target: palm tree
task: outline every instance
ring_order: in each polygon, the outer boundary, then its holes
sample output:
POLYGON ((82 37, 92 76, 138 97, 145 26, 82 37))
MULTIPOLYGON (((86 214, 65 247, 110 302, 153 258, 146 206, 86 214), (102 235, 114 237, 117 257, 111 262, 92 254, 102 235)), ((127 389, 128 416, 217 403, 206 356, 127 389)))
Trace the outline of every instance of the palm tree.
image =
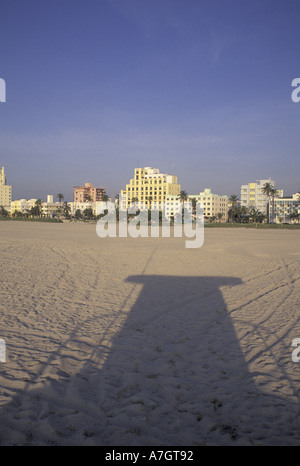
MULTIPOLYGON (((188 195, 186 191, 185 190, 181 190, 179 195, 178 198, 180 201, 182 205, 182 222, 184 218, 184 202, 186 202, 188 198, 188 195)), ((180 217, 179 215, 178 218, 180 217)))
POLYGON ((61 206, 63 199, 64 201, 64 195, 62 193, 60 193, 58 194, 57 195, 58 200, 60 203, 61 206))
POLYGON ((75 218, 78 219, 82 218, 82 214, 80 210, 81 209, 77 209, 75 213, 75 218))
POLYGON ((197 201, 197 200, 194 196, 191 200, 192 202, 192 214, 195 218, 196 215, 197 201))
MULTIPOLYGON (((131 205, 137 212, 138 210, 138 197, 133 197, 131 198, 133 199, 129 200, 129 204, 128 208, 130 209, 131 205)), ((129 213, 128 216, 128 220, 129 220, 135 217, 138 213, 136 212, 132 213, 129 213)))
POLYGON ((71 208, 69 204, 67 203, 69 202, 64 202, 63 207, 63 214, 66 218, 70 218, 71 208))
POLYGON ((240 205, 236 205, 233 212, 233 216, 236 222, 237 221, 239 224, 241 220, 242 208, 240 205))
POLYGON ((15 218, 22 217, 23 215, 21 211, 16 210, 12 212, 11 215, 11 216, 15 218))
POLYGON ((246 217, 249 223, 249 211, 247 206, 241 206, 241 212, 240 210, 241 217, 243 217, 245 221, 245 219, 246 217))
POLYGON ((133 204, 137 203, 138 201, 138 197, 134 197, 132 198, 130 203, 133 204))
POLYGON ((92 202, 92 198, 89 194, 85 193, 84 196, 84 202, 92 202))
POLYGON ((182 190, 180 193, 179 198, 182 204, 184 204, 185 200, 186 202, 188 198, 188 195, 186 191, 182 190))
POLYGON ((262 193, 266 195, 269 199, 269 214, 268 223, 270 223, 270 200, 272 197, 272 224, 274 220, 274 208, 276 191, 273 185, 272 184, 267 182, 268 183, 265 183, 262 189, 262 193))
POLYGON ((35 203, 35 208, 36 214, 39 218, 42 214, 42 209, 43 203, 41 199, 37 199, 35 203))
POLYGON ((29 211, 29 215, 33 217, 40 217, 42 212, 41 209, 42 207, 41 202, 43 202, 40 199, 36 201, 34 207, 33 205, 29 211))
POLYGON ((238 199, 239 200, 237 195, 233 194, 232 194, 229 199, 229 203, 230 201, 233 208, 236 207, 234 206, 238 203, 238 199))
POLYGON ((153 197, 151 196, 149 196, 148 199, 148 210, 150 208, 151 210, 152 200, 153 202, 153 197))
POLYGON ((254 208, 249 211, 250 219, 252 219, 254 224, 255 222, 257 228, 257 224, 260 219, 262 214, 261 213, 261 212, 254 208))
POLYGON ((217 215, 217 219, 218 217, 219 223, 220 223, 223 216, 223 213, 222 212, 218 212, 217 215))
POLYGON ((90 208, 86 208, 83 212, 83 215, 86 220, 90 220, 94 218, 93 210, 90 206, 90 208))
POLYGON ((291 219, 297 220, 299 224, 300 214, 298 212, 294 212, 290 214, 289 217, 291 219))
POLYGON ((237 195, 233 194, 232 194, 229 199, 230 204, 231 202, 231 207, 229 210, 229 216, 233 222, 233 220, 237 214, 237 208, 238 202, 239 200, 237 195))
POLYGON ((10 214, 9 213, 3 206, 0 206, 0 216, 6 217, 10 214))

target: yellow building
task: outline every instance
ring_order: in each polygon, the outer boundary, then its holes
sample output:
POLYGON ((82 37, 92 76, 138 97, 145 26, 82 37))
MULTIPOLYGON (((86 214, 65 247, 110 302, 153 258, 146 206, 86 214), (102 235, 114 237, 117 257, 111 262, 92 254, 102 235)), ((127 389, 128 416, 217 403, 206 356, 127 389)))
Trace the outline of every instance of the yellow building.
POLYGON ((33 206, 29 201, 25 199, 21 199, 19 200, 15 200, 11 202, 11 214, 14 214, 15 212, 26 213, 27 210, 31 210, 29 209, 33 206))
POLYGON ((0 168, 0 207, 2 207, 9 211, 10 211, 11 205, 11 197, 12 187, 9 185, 7 185, 6 177, 4 172, 4 168, 3 166, 1 170, 0 168))
POLYGON ((121 208, 126 209, 134 202, 137 203, 138 208, 150 208, 159 210, 163 209, 166 196, 171 195, 179 195, 181 187, 177 182, 177 176, 161 173, 159 169, 150 167, 146 167, 144 168, 135 168, 134 176, 126 186, 126 190, 121 190, 121 208))

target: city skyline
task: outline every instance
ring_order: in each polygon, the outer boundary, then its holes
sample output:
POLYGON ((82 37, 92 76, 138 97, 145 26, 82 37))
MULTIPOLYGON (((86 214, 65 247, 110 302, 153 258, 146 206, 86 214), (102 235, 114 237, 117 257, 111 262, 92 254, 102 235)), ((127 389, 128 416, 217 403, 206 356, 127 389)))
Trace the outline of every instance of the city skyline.
POLYGON ((298 24, 300 5, 296 0, 288 2, 267 0, 242 3, 237 0, 221 1, 175 0, 145 1, 133 0, 43 1, 2 0, 1 8, 4 21, 1 27, 0 77, 6 83, 6 102, 0 102, 0 163, 5 169, 13 198, 45 198, 49 194, 63 193, 66 200, 72 200, 73 187, 88 182, 105 188, 108 195, 112 197, 125 187, 135 167, 151 166, 177 176, 182 189, 194 194, 206 188, 225 195, 239 194, 241 185, 261 179, 273 179, 286 196, 300 191, 299 125, 300 105, 292 100, 292 81, 300 76, 300 69, 297 60, 300 35, 298 24))
MULTIPOLYGON (((72 194, 70 199, 66 198, 62 190, 56 194, 48 192, 45 196, 35 196, 37 197, 29 196, 19 196, 18 198, 12 195, 12 200, 14 201, 22 199, 22 200, 39 199, 45 202, 49 202, 44 200, 46 198, 51 197, 55 200, 69 202, 77 202, 76 200, 74 201, 74 196, 75 190, 79 190, 88 189, 85 187, 89 185, 95 191, 100 191, 101 189, 103 195, 107 195, 107 197, 113 201, 118 196, 126 195, 126 189, 122 189, 122 188, 114 193, 108 193, 105 187, 99 186, 94 186, 93 183, 88 182, 84 182, 81 186, 73 186, 72 190, 72 194)), ((286 194, 278 185, 275 180, 271 180, 271 178, 263 180, 249 180, 247 186, 258 183, 269 184, 274 187, 280 192, 282 197, 291 197, 296 194, 300 194, 300 191, 296 191, 292 194, 286 194)), ((211 190, 211 187, 208 188, 207 186, 199 188, 197 191, 193 192, 185 190, 179 183, 181 191, 186 193, 187 196, 191 196, 201 194, 201 190, 211 190)), ((238 192, 231 192, 231 194, 227 194, 219 192, 218 191, 218 195, 225 196, 229 198, 232 196, 237 196, 237 200, 241 201, 240 197, 242 190, 246 185, 240 185, 238 192)), ((157 171, 157 167, 135 167, 134 171, 139 170, 143 170, 146 168, 153 168, 157 171)), ((125 188, 133 179, 133 177, 124 184, 125 188)), ((177 178, 176 174, 172 174, 168 173, 167 176, 171 176, 177 178)), ((81 194, 82 199, 78 202, 85 202, 83 194, 81 194)), ((13 187, 11 186, 13 193, 13 187)))

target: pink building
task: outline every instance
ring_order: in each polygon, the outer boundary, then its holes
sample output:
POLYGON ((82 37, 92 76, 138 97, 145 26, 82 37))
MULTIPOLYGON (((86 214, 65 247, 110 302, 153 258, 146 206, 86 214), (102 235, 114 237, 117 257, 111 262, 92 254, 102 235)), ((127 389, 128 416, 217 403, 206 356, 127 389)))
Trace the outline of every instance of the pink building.
POLYGON ((87 196, 90 196, 92 202, 101 201, 106 192, 105 188, 94 187, 92 183, 85 183, 85 185, 83 186, 74 187, 73 190, 73 198, 74 202, 85 202, 89 197, 87 196))

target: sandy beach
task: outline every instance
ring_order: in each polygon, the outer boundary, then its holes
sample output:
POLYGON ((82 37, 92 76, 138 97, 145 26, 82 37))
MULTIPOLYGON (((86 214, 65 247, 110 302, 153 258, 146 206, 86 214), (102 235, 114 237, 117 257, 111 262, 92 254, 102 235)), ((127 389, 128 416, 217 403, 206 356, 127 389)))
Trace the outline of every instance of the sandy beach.
POLYGON ((6 344, 6 361, 0 363, 0 445, 196 446, 201 445, 296 445, 300 443, 300 364, 292 360, 292 341, 300 336, 299 308, 300 286, 300 231, 245 229, 205 229, 204 245, 198 249, 185 249, 185 238, 98 238, 95 224, 72 223, 48 224, 17 222, 0 222, 1 261, 0 318, 0 337, 6 344))

